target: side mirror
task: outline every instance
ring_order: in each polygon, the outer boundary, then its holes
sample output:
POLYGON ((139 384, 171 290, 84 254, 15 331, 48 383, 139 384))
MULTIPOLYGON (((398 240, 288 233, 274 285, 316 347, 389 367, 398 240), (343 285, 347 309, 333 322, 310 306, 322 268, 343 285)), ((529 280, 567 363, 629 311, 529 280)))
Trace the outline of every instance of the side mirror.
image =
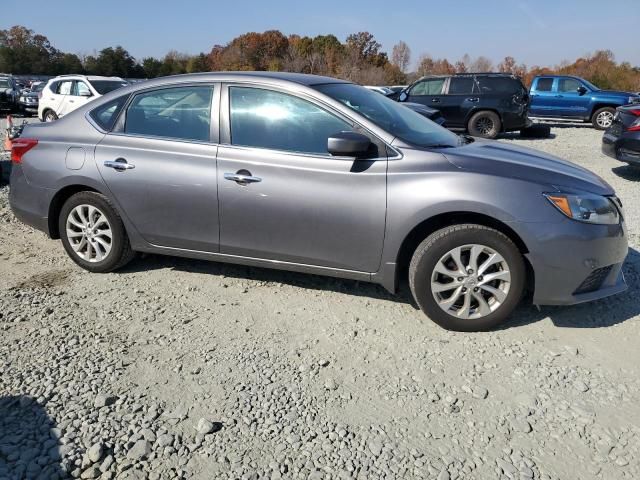
POLYGON ((402 102, 406 101, 408 97, 408 93, 407 95, 406 91, 402 91, 399 96, 399 101, 402 102))
POLYGON ((330 154, 336 156, 361 157, 367 154, 371 145, 370 139, 366 136, 356 132, 344 131, 335 134, 328 138, 327 149, 330 154))
POLYGON ((93 96, 91 92, 89 91, 81 91, 83 92, 79 92, 79 96, 84 97, 89 97, 93 96))
POLYGON ((577 88, 577 93, 578 91, 579 95, 584 95, 588 91, 586 87, 582 86, 581 86, 577 88))

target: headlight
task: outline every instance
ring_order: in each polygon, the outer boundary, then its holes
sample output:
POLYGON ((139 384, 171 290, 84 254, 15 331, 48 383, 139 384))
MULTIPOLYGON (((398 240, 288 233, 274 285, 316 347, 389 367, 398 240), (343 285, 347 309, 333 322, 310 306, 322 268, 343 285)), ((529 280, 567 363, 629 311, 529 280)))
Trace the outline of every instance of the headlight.
POLYGON ((578 221, 596 224, 605 224, 610 225, 620 223, 620 211, 611 198, 593 194, 582 194, 578 195, 549 193, 544 195, 558 210, 568 217, 578 221))
POLYGON ((20 101, 25 102, 26 102, 26 97, 20 97, 20 101))

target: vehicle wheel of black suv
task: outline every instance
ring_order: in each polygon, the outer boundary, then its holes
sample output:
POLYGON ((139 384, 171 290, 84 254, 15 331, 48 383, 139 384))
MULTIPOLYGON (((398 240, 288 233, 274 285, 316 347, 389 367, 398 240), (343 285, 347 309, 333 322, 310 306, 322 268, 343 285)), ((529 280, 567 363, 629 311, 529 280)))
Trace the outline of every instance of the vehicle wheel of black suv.
POLYGON ((52 122, 58 119, 58 117, 56 113, 52 110, 47 110, 44 114, 43 116, 44 122, 52 122))
POLYGON ((132 259, 135 254, 132 250, 122 221, 116 210, 104 196, 95 192, 80 192, 70 197, 64 204, 60 213, 58 227, 64 248, 73 261, 86 270, 96 273, 103 273, 112 271, 122 267, 132 259))
POLYGON ((471 117, 468 123, 468 132, 473 136, 484 138, 492 139, 497 137, 501 130, 501 121, 498 114, 492 111, 479 111, 471 117))
POLYGON ((604 107, 595 111, 592 117, 592 124, 596 129, 601 130, 605 130, 611 127, 615 113, 615 109, 611 107, 604 107))
POLYGON ((417 247, 409 266, 409 285, 415 300, 426 315, 436 323, 446 329, 460 331, 481 331, 490 329, 505 321, 521 300, 525 284, 525 267, 523 258, 517 247, 507 236, 496 230, 476 224, 461 224, 443 228, 430 235, 417 247))

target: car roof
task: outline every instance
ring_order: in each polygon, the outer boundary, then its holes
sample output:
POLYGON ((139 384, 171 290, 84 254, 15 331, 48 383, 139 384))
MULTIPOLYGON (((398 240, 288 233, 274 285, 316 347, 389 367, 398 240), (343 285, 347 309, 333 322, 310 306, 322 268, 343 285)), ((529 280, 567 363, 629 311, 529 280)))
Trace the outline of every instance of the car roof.
POLYGON ((164 83, 174 83, 178 80, 186 82, 191 81, 227 81, 258 80, 285 81, 307 86, 331 83, 349 83, 351 82, 330 77, 308 74, 285 72, 245 71, 226 71, 222 72, 209 72, 186 74, 155 78, 148 81, 159 84, 164 83))

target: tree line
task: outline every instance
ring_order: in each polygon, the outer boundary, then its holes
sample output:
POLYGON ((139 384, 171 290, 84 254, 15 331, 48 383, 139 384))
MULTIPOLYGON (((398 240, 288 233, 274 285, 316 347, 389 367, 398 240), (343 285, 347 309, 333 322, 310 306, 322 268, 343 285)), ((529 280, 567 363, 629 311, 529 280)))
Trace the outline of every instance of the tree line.
POLYGON ((275 29, 260 33, 250 32, 238 36, 225 45, 215 45, 209 53, 204 52, 194 55, 171 51, 161 58, 148 57, 136 60, 123 46, 107 47, 92 55, 85 55, 63 52, 55 48, 44 35, 38 34, 23 26, 15 26, 5 30, 0 30, 0 72, 33 75, 54 75, 76 73, 134 78, 148 78, 193 72, 235 70, 284 71, 333 76, 362 84, 381 85, 405 84, 423 75, 497 71, 515 74, 521 77, 528 86, 534 75, 557 73, 581 76, 602 88, 636 91, 640 90, 640 69, 626 62, 618 63, 610 50, 597 51, 571 63, 567 61, 557 66, 527 66, 509 55, 496 65, 484 55, 476 58, 465 55, 457 61, 422 54, 418 59, 416 68, 411 70, 412 51, 403 40, 393 46, 390 58, 370 32, 360 32, 349 35, 343 43, 332 34, 313 36, 286 35, 275 29))

